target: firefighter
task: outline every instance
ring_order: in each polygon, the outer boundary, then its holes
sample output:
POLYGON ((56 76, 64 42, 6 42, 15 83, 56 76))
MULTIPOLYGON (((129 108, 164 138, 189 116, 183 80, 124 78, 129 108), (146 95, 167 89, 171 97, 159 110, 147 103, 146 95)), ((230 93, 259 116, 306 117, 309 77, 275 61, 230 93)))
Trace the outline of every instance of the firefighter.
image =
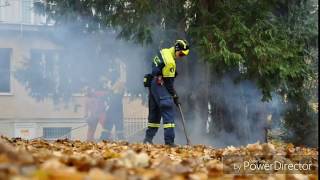
POLYGON ((108 71, 108 76, 110 79, 108 87, 109 89, 109 93, 107 102, 106 117, 106 122, 104 123, 103 130, 100 137, 101 140, 111 140, 112 136, 111 132, 113 128, 113 126, 115 126, 116 136, 118 140, 125 140, 124 128, 123 109, 123 101, 122 103, 124 93, 125 91, 125 84, 126 78, 125 67, 124 63, 117 59, 113 61, 112 62, 108 71))
POLYGON ((174 79, 176 76, 176 65, 175 60, 183 57, 189 54, 189 46, 186 40, 176 40, 174 47, 161 49, 155 57, 154 57, 152 65, 152 73, 145 76, 144 82, 146 87, 148 87, 149 91, 149 99, 148 106, 149 110, 148 121, 148 127, 145 136, 144 143, 152 144, 153 137, 154 137, 160 125, 161 116, 163 120, 164 136, 165 144, 173 147, 175 146, 174 141, 175 136, 174 129, 175 125, 174 120, 175 115, 174 104, 179 105, 179 99, 177 94, 174 88, 174 79))

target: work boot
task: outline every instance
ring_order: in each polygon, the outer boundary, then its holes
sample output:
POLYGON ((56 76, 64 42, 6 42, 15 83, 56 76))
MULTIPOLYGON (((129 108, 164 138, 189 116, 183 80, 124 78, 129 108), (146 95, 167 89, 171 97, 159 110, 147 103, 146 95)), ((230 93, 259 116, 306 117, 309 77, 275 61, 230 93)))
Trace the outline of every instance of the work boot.
POLYGON ((144 144, 153 144, 152 140, 145 138, 143 141, 144 144))
POLYGON ((177 145, 173 143, 167 143, 169 144, 164 144, 170 147, 177 147, 177 145))
POLYGON ((125 137, 123 132, 121 130, 120 132, 116 132, 117 136, 117 139, 120 140, 125 140, 125 137))
POLYGON ((104 129, 101 133, 100 138, 101 142, 103 140, 111 140, 111 133, 109 131, 105 130, 104 129))

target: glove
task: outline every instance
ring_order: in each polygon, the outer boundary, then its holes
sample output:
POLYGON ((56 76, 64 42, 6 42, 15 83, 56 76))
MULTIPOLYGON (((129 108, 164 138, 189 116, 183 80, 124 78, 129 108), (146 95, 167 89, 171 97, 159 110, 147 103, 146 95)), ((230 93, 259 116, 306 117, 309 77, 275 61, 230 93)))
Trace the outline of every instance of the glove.
POLYGON ((178 106, 180 104, 179 99, 179 97, 175 94, 173 97, 173 99, 174 103, 178 106))
POLYGON ((162 76, 157 76, 156 78, 156 82, 157 84, 162 86, 164 83, 162 76))

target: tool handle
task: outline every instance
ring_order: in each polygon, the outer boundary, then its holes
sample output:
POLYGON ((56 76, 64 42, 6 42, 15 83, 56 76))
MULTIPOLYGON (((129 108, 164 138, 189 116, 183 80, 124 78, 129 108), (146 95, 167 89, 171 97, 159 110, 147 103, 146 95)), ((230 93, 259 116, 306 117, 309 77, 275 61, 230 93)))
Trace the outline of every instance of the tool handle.
POLYGON ((185 124, 184 115, 183 117, 182 109, 180 104, 178 104, 178 106, 182 120, 182 123, 184 131, 185 136, 187 141, 187 145, 191 145, 191 143, 186 131, 185 124))

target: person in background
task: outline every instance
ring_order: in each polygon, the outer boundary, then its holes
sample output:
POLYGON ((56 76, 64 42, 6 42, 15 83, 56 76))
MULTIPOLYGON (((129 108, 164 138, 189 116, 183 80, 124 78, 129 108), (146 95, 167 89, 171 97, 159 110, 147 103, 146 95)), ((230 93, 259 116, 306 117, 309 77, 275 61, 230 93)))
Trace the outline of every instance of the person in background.
POLYGON ((105 108, 106 110, 105 102, 106 92, 101 89, 102 90, 96 90, 93 88, 88 88, 87 94, 86 96, 85 113, 85 117, 88 124, 87 139, 89 141, 93 141, 97 126, 98 122, 100 123, 103 128, 106 120, 106 113, 105 108))
POLYGON ((106 119, 107 119, 106 123, 104 124, 100 139, 103 140, 110 140, 111 138, 111 132, 113 128, 114 125, 117 139, 120 140, 125 140, 124 131, 123 106, 123 97, 125 90, 125 67, 123 63, 119 60, 114 60, 108 71, 108 76, 110 80, 108 85, 109 89, 109 93, 107 97, 106 119))

